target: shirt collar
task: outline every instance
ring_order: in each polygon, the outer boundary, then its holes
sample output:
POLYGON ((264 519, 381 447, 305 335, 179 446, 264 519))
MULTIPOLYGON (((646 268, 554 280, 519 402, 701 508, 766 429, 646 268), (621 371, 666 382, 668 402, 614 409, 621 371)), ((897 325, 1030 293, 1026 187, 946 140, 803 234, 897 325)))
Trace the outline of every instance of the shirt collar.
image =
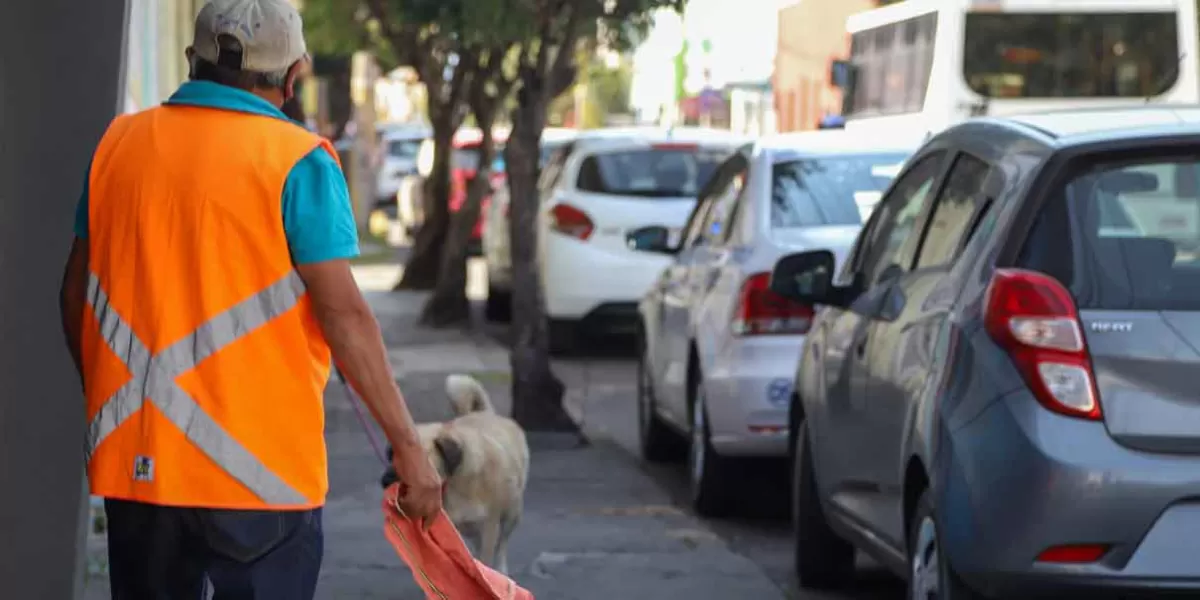
POLYGON ((171 105, 179 105, 221 109, 276 118, 292 122, 281 110, 264 99, 244 90, 208 81, 189 81, 182 84, 178 89, 164 104, 171 105))

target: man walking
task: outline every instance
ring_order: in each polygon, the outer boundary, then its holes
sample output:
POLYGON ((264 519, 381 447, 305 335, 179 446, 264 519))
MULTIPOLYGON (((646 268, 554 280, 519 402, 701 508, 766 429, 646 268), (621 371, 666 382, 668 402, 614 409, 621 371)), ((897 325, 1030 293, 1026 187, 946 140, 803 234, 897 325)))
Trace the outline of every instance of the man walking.
POLYGON ((113 599, 198 599, 210 582, 218 599, 312 599, 323 552, 321 513, 328 487, 322 397, 333 360, 367 404, 395 449, 393 464, 407 488, 403 507, 412 516, 429 519, 441 510, 441 481, 419 444, 409 412, 394 381, 378 326, 351 276, 347 259, 358 255, 357 233, 343 176, 331 145, 289 120, 279 108, 294 96, 295 79, 308 62, 300 16, 287 0, 211 0, 197 15, 193 45, 186 51, 191 77, 163 106, 115 119, 95 151, 77 216, 75 237, 61 290, 63 326, 85 389, 87 409, 87 461, 92 494, 106 498, 113 599))

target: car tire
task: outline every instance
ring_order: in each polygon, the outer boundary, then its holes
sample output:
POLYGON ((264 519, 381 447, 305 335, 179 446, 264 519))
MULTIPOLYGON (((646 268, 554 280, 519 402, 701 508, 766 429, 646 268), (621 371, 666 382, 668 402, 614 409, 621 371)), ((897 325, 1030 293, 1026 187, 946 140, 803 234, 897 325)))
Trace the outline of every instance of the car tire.
POLYGON ((689 486, 693 508, 699 516, 710 518, 721 518, 729 515, 733 510, 735 488, 734 479, 736 471, 731 466, 731 459, 718 455, 712 445, 704 389, 698 376, 694 383, 694 401, 691 412, 691 431, 688 455, 688 464, 689 486))
POLYGON ((949 563, 941 553, 940 534, 936 512, 929 490, 925 490, 920 498, 916 509, 908 526, 909 536, 908 561, 909 565, 907 598, 914 600, 934 597, 940 600, 984 600, 986 597, 968 587, 953 570, 949 563))
POLYGON ((579 326, 576 321, 552 319, 548 323, 549 346, 551 354, 559 356, 572 356, 577 349, 579 336, 579 326))
POLYGON ((644 337, 639 334, 639 357, 637 369, 638 384, 637 390, 638 427, 640 452, 643 459, 652 463, 678 462, 686 456, 686 448, 682 438, 665 423, 657 414, 653 389, 650 380, 650 374, 647 367, 647 348, 644 337))
POLYGON ((488 286, 488 293, 485 303, 485 317, 487 321, 502 323, 506 323, 511 320, 512 300, 511 292, 506 290, 502 290, 492 286, 488 286))
POLYGON ((856 551, 854 546, 837 535, 828 524, 816 482, 810 442, 805 422, 800 420, 795 438, 794 456, 792 463, 792 526, 794 545, 794 569, 801 587, 816 589, 828 589, 843 586, 854 576, 856 551))

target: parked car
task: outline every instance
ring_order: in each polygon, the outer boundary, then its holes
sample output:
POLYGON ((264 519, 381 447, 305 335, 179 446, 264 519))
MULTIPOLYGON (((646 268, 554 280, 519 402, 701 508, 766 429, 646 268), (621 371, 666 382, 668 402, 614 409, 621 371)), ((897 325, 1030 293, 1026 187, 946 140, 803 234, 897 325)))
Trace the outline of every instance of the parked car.
POLYGON ((914 148, 890 147, 837 130, 770 136, 740 149, 723 163, 702 190, 680 241, 671 240, 666 227, 648 227, 632 234, 636 249, 660 251, 675 257, 640 303, 639 430, 643 458, 654 461, 678 457, 678 448, 689 447, 689 469, 693 506, 703 516, 726 514, 738 492, 739 458, 787 456, 787 410, 796 362, 814 312, 810 305, 788 302, 767 289, 775 260, 792 251, 827 248, 842 256, 855 239, 862 222, 858 198, 885 190, 893 173, 914 148))
MULTIPOLYGON (((452 214, 457 212, 465 202, 467 184, 474 177, 479 165, 479 154, 482 135, 477 127, 461 127, 452 138, 451 171, 451 182, 449 207, 452 214)), ((507 129, 497 128, 493 131, 494 154, 490 178, 493 191, 505 187, 506 180, 503 158, 503 152, 508 133, 507 129)), ((487 213, 492 194, 488 194, 482 199, 479 219, 473 229, 470 244, 471 255, 479 255, 483 251, 481 242, 483 216, 487 213)), ((434 151, 434 141, 427 138, 420 149, 418 159, 418 170, 427 175, 432 167, 434 151)), ((414 233, 424 221, 424 212, 420 207, 400 205, 399 212, 402 217, 416 220, 403 225, 414 233)), ((406 200, 410 203, 420 199, 422 194, 410 191, 397 198, 398 202, 406 200)))
POLYGON ((422 126, 394 127, 385 130, 379 142, 380 165, 377 173, 376 190, 377 204, 395 206, 396 195, 404 178, 417 173, 418 155, 422 144, 430 135, 429 128, 422 126))
POLYGON ((1136 221, 1143 215, 1143 198, 1161 195, 1200 211, 1200 191, 1195 184, 1200 140, 1200 108, 1144 107, 976 119, 941 132, 915 154, 881 200, 840 270, 833 252, 816 250, 784 256, 775 267, 770 289, 792 301, 821 305, 800 358, 790 412, 796 571, 803 586, 818 587, 842 583, 852 574, 857 547, 908 579, 909 598, 1023 598, 1079 592, 1084 596, 1181 590, 1200 593, 1200 564, 1195 559, 1195 532, 1200 525, 1200 402, 1193 379, 1200 362, 1200 262, 1175 241, 1130 227, 1114 233, 1105 221, 1105 204, 1116 198, 1136 221))
MULTIPOLYGON (((483 214, 482 243, 488 277, 488 294, 485 306, 486 319, 497 321, 507 320, 511 313, 511 251, 509 243, 509 223, 510 191, 507 185, 500 185, 496 190, 483 214)), ((545 128, 541 140, 539 167, 544 169, 551 156, 565 147, 579 134, 576 130, 563 128, 545 128)))
POLYGON ((722 161, 742 143, 729 132, 688 128, 666 129, 645 127, 601 130, 571 143, 570 153, 561 153, 545 167, 539 186, 538 256, 542 291, 550 324, 551 346, 558 351, 570 351, 579 333, 637 331, 637 303, 672 260, 662 253, 638 249, 631 241, 631 234, 644 227, 663 226, 673 229, 681 228, 696 204, 696 194, 722 161))

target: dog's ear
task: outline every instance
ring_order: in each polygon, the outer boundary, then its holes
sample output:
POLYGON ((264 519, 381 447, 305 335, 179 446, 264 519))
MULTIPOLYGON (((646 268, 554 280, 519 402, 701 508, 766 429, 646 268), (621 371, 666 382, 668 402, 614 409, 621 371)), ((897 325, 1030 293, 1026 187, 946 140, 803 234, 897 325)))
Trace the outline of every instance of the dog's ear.
POLYGON ((437 437, 434 441, 434 445, 437 451, 441 456, 445 471, 444 477, 450 477, 456 472, 463 462, 463 450, 461 444, 448 435, 442 434, 437 437))

